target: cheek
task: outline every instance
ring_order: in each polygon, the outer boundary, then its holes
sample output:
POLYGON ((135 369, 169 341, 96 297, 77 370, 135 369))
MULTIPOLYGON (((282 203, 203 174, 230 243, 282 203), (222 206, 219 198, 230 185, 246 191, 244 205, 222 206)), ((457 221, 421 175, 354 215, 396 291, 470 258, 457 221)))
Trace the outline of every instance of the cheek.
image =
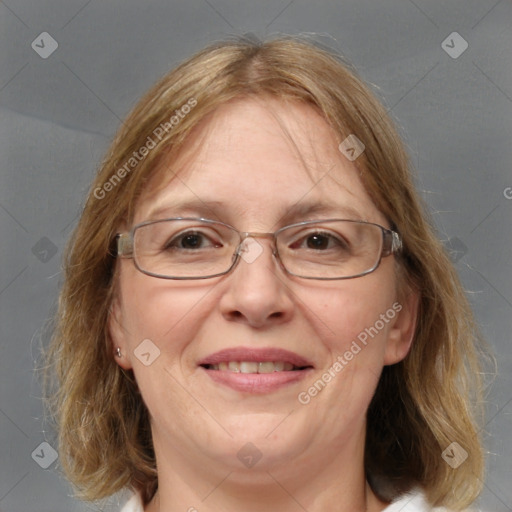
POLYGON ((383 366, 387 337, 396 314, 394 286, 386 286, 379 280, 368 279, 370 275, 358 281, 347 281, 336 288, 329 288, 315 293, 310 289, 306 295, 308 308, 303 309, 319 338, 319 345, 323 358, 324 364, 315 377, 305 384, 297 397, 298 403, 307 408, 309 416, 321 418, 325 435, 337 436, 337 443, 344 439, 343 433, 357 428, 364 420, 367 409, 376 388, 383 366), (340 429, 340 425, 345 425, 347 429, 340 429))
POLYGON ((125 272, 121 273, 120 292, 122 299, 122 309, 123 327, 130 363, 145 403, 150 411, 154 421, 162 421, 161 412, 172 409, 175 416, 187 415, 187 407, 190 397, 183 387, 177 384, 187 364, 188 350, 208 316, 208 309, 211 305, 211 287, 206 286, 203 282, 182 284, 174 281, 159 280, 127 268, 125 272))
POLYGON ((157 346, 162 353, 175 355, 179 354, 199 329, 206 313, 204 305, 207 301, 210 289, 201 282, 195 283, 188 282, 184 285, 177 281, 167 281, 146 276, 136 270, 126 269, 126 273, 121 273, 120 292, 122 299, 122 310, 123 326, 130 349, 134 351, 142 341, 148 339, 157 346))
POLYGON ((365 276, 359 279, 349 280, 320 288, 310 287, 302 296, 303 307, 302 313, 314 327, 315 331, 322 342, 324 349, 328 350, 332 359, 348 350, 353 346, 356 353, 358 349, 353 342, 366 349, 366 358, 370 357, 370 352, 380 357, 383 353, 385 346, 384 342, 391 327, 392 321, 396 314, 393 308, 396 298, 394 280, 376 273, 365 276))

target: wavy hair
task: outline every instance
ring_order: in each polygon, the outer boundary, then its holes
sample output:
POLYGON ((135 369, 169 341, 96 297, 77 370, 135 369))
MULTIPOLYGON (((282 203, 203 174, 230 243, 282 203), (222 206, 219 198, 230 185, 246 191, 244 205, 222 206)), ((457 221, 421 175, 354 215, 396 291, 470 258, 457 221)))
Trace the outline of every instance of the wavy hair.
POLYGON ((341 140, 354 133, 365 145, 365 152, 355 161, 366 189, 377 207, 402 236, 404 249, 398 263, 405 286, 420 291, 419 317, 412 347, 406 358, 397 364, 385 367, 367 414, 365 465, 368 479, 378 494, 388 499, 420 484, 431 503, 461 510, 474 500, 482 488, 483 456, 478 428, 481 417, 481 343, 465 293, 454 268, 434 230, 414 186, 409 162, 403 143, 385 109, 350 66, 333 52, 301 38, 283 37, 261 43, 239 38, 213 44, 179 65, 152 88, 123 122, 94 180, 79 221, 65 254, 65 271, 54 335, 47 353, 49 405, 59 431, 60 461, 67 475, 84 499, 101 499, 127 486, 141 493, 146 504, 159 486, 148 415, 132 373, 124 371, 114 361, 113 348, 107 325, 116 285, 115 259, 111 244, 120 225, 130 225, 138 198, 155 173, 161 159, 178 150, 197 123, 221 105, 233 99, 253 96, 305 102, 319 111, 341 140), (468 459, 455 470, 442 459, 442 452, 454 441, 467 451, 468 459), (158 142, 142 159, 131 160, 156 134, 160 135, 158 142), (182 117, 183 105, 193 106, 182 117))

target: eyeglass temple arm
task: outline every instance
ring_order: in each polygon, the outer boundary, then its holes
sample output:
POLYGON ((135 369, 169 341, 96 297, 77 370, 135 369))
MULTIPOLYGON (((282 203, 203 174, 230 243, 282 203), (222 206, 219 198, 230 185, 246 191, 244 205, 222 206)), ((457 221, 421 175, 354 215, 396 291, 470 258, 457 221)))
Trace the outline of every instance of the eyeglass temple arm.
POLYGON ((116 236, 117 252, 116 256, 127 257, 133 257, 133 242, 132 238, 129 233, 118 233, 116 236))
POLYGON ((390 230, 386 230, 382 232, 384 237, 383 244, 383 249, 382 256, 387 256, 391 254, 395 254, 401 251, 403 246, 402 241, 400 236, 397 232, 390 230))

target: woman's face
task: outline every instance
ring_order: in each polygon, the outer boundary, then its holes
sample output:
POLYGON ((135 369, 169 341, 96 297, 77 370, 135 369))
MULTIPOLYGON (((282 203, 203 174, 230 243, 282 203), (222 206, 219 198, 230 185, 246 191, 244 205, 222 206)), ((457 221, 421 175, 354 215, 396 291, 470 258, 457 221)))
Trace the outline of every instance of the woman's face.
MULTIPOLYGON (((272 253, 272 240, 261 238, 251 258, 241 258, 235 269, 226 275, 209 279, 177 281, 154 278, 137 270, 132 259, 120 259, 118 296, 113 306, 110 327, 114 342, 123 352, 117 363, 133 372, 151 416, 153 436, 160 467, 168 457, 177 465, 201 468, 214 464, 242 473, 249 467, 285 474, 328 467, 340 457, 361 457, 364 444, 365 414, 384 365, 396 363, 406 355, 414 327, 414 300, 404 303, 398 295, 394 257, 384 257, 375 272, 355 279, 325 281, 296 278, 284 272, 272 253), (306 369, 288 371, 288 362, 306 369), (239 361, 250 374, 237 372, 239 361), (204 363, 222 363, 217 371, 204 363), (254 374, 256 367, 272 373, 254 374)), ((176 159, 161 171, 165 181, 147 190, 138 205, 134 224, 148 220, 173 217, 204 217, 228 223, 240 231, 273 232, 285 225, 306 220, 334 218, 364 220, 390 227, 364 190, 357 167, 338 150, 339 142, 322 117, 307 105, 268 100, 238 100, 222 107, 197 127, 176 159)))

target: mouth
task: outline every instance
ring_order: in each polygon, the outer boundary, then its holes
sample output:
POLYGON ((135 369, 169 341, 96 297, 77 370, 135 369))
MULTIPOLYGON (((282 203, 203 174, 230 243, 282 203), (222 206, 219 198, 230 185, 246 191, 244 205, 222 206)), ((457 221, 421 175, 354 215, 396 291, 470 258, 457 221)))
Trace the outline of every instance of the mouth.
POLYGON ((224 361, 217 364, 213 364, 199 365, 206 369, 217 371, 226 371, 234 373, 253 374, 268 374, 276 372, 284 372, 304 370, 312 366, 296 366, 289 362, 285 361, 224 361))
POLYGON ((312 363, 297 354, 286 350, 270 348, 266 349, 254 349, 240 347, 232 349, 226 349, 215 353, 200 361, 198 366, 214 381, 219 384, 230 387, 236 391, 252 393, 267 393, 300 380, 308 373, 314 369, 312 363))

